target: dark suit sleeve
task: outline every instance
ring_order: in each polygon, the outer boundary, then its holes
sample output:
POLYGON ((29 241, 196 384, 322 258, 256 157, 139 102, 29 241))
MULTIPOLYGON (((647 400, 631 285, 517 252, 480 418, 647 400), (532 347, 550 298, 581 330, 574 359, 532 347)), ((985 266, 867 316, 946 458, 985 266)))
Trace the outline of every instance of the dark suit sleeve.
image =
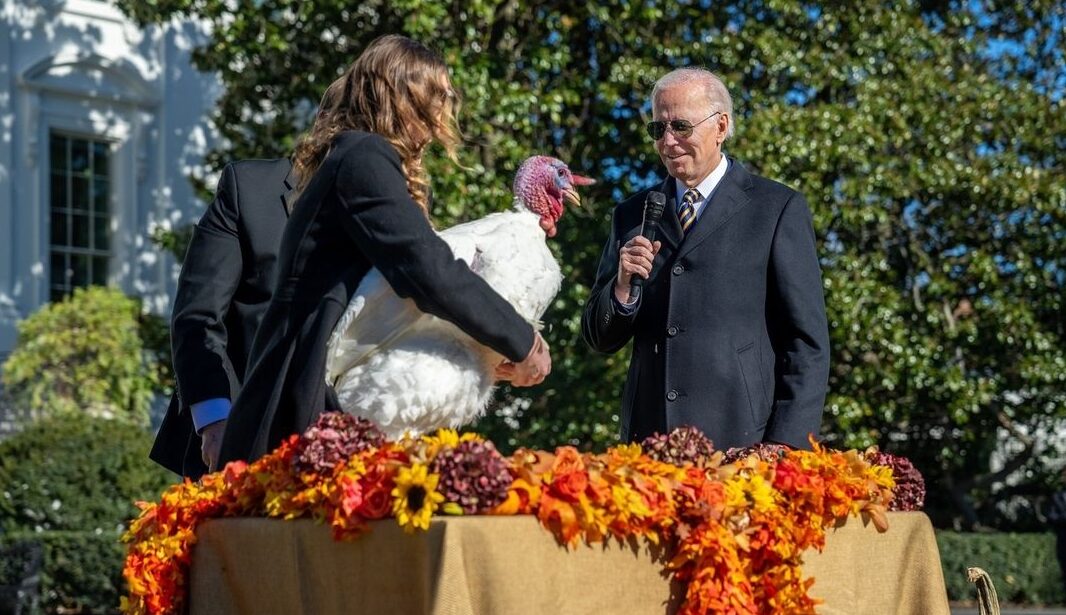
POLYGON ((637 310, 631 310, 628 314, 621 311, 613 295, 613 290, 618 267, 619 247, 617 224, 618 209, 612 222, 611 231, 603 251, 597 272, 596 279, 584 309, 582 320, 582 333, 585 340, 594 350, 606 353, 613 353, 623 347, 633 335, 633 328, 637 310))
POLYGON ((818 261, 811 215, 802 196, 795 192, 785 206, 778 223, 771 250, 768 304, 772 339, 778 359, 773 410, 764 436, 765 440, 778 442, 801 448, 808 448, 808 434, 818 434, 825 399, 829 368, 829 340, 820 269, 818 261))
POLYGON ((184 407, 212 398, 233 398, 239 386, 239 377, 227 354, 227 332, 224 319, 239 283, 243 262, 238 230, 239 215, 236 178, 232 165, 223 170, 213 201, 195 227, 180 276, 171 323, 173 359, 178 391, 184 407))
POLYGON ((384 139, 371 135, 345 155, 339 166, 336 182, 338 195, 345 210, 344 223, 356 245, 382 274, 399 296, 412 299, 422 311, 452 322, 476 340, 514 361, 522 361, 532 349, 534 335, 533 327, 519 316, 514 308, 460 260, 456 259, 448 245, 434 232, 421 209, 410 197, 397 153, 384 139))

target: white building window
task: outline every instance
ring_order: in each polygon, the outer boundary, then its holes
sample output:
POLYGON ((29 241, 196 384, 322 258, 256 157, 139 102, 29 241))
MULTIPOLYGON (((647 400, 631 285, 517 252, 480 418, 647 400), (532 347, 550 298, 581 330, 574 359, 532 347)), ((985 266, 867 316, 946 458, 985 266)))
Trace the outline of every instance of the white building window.
POLYGON ((111 224, 110 147, 107 141, 92 139, 52 132, 50 138, 50 299, 55 302, 70 294, 73 288, 94 285, 107 285, 111 251, 111 224))

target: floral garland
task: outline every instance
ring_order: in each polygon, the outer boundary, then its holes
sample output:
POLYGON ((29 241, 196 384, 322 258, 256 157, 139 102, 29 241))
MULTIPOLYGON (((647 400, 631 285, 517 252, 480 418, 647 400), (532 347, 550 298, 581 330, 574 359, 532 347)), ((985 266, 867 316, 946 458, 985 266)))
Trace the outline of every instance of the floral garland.
POLYGON ((601 454, 587 454, 567 445, 550 452, 521 449, 506 459, 487 441, 474 434, 444 429, 431 435, 389 443, 370 423, 341 414, 325 414, 303 436, 290 436, 274 452, 250 464, 233 462, 220 472, 170 487, 157 503, 138 503, 143 510, 122 539, 129 544, 124 573, 130 589, 121 606, 126 613, 179 613, 185 607, 188 569, 197 526, 206 519, 259 515, 282 519, 311 518, 330 525, 336 540, 353 539, 368 530, 368 521, 392 517, 408 532, 428 529, 433 514, 532 514, 564 544, 642 537, 655 544, 668 544, 673 555, 666 565, 676 580, 686 583, 686 596, 679 613, 814 613, 816 602, 807 592, 814 580, 801 576, 802 553, 809 548, 823 549, 827 528, 849 515, 862 515, 883 532, 895 484, 891 467, 871 462, 878 452, 834 451, 814 443, 812 452, 762 446, 747 452, 730 450, 730 461, 696 430, 687 428, 637 444, 618 445, 601 454))

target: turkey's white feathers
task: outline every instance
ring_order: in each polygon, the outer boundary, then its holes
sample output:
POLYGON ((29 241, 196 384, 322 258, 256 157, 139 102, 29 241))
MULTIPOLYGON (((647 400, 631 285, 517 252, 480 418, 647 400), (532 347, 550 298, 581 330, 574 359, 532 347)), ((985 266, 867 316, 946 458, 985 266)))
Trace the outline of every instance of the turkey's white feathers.
MULTIPOLYGON (((441 427, 461 427, 479 417, 491 399, 495 367, 504 357, 475 341, 451 323, 420 311, 412 300, 399 298, 376 268, 364 277, 332 334, 328 347, 327 381, 333 385, 344 411, 375 421, 390 438, 398 437, 406 431, 419 434, 441 427)), ((530 322, 537 324, 561 286, 562 274, 548 247, 537 214, 518 209, 452 227, 439 233, 453 251, 530 322)))

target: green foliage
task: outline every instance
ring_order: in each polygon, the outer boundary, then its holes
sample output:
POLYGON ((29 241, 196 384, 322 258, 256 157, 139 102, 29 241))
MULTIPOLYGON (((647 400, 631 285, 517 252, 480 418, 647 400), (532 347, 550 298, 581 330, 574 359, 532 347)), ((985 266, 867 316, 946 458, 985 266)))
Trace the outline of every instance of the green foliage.
MULTIPOLYGON (((43 570, 41 578, 41 604, 46 612, 115 613, 124 588, 121 571, 125 551, 118 539, 127 522, 138 513, 134 501, 156 499, 173 477, 147 459, 152 436, 139 426, 77 414, 40 420, 0 443, 0 552, 6 552, 16 543, 35 540, 43 545, 43 570)), ((5 561, 0 567, 0 584, 18 582, 17 562, 5 561)))
POLYGON ((966 572, 969 567, 979 567, 989 572, 1001 602, 1017 604, 1066 604, 1061 572, 1055 557, 1055 536, 1049 533, 964 533, 938 530, 936 537, 949 598, 954 601, 975 601, 977 596, 975 586, 968 581, 966 572))
MULTIPOLYGON (((43 546, 43 565, 40 582, 40 604, 43 611, 49 613, 117 613, 120 599, 126 588, 121 573, 126 550, 120 542, 120 533, 115 531, 95 532, 49 531, 44 532, 21 532, 0 537, 0 552, 17 542, 36 541, 43 546)), ((0 584, 15 583, 19 580, 9 566, 0 566, 0 584)))
POLYGON ((0 543, 0 585, 14 585, 20 583, 24 575, 31 566, 29 562, 31 558, 30 550, 32 539, 24 536, 15 539, 6 537, 0 543))
POLYGON ((45 419, 34 423, 19 433, 0 442, 0 533, 50 530, 115 532, 137 513, 134 501, 156 499, 172 479, 171 475, 148 460, 147 456, 151 443, 151 435, 142 428, 116 421, 74 415, 69 417, 45 419))
POLYGON ((155 381, 154 392, 169 395, 173 390, 176 384, 174 375, 170 339, 170 322, 168 317, 143 312, 138 315, 138 331, 147 364, 154 374, 155 381))
POLYGON ((150 232, 150 239, 154 245, 172 254, 178 263, 183 263, 189 245, 191 241, 193 232, 195 225, 191 224, 187 224, 176 228, 165 228, 161 226, 157 227, 150 232))
POLYGON ((18 324, 18 342, 3 367, 4 386, 9 390, 15 404, 35 417, 86 414, 118 419, 140 425, 147 425, 149 407, 153 396, 170 381, 165 325, 158 317, 142 315, 140 301, 125 296, 118 289, 100 287, 76 288, 72 296, 60 302, 49 304, 18 324), (144 351, 145 334, 155 345, 155 351, 144 351))
POLYGON ((1066 322, 1062 319, 1066 262, 1066 182, 1062 182, 1066 133, 1061 2, 987 3, 912 0, 896 3, 809 3, 792 0, 699 3, 606 1, 591 3, 411 1, 365 2, 273 0, 235 5, 224 0, 118 0, 123 8, 144 21, 164 21, 175 15, 195 16, 212 24, 212 39, 193 54, 199 69, 218 72, 226 88, 213 121, 226 140, 208 162, 217 169, 232 159, 287 155, 324 89, 378 34, 402 32, 441 49, 465 98, 462 119, 469 145, 462 154, 463 169, 431 159, 437 219, 442 226, 504 208, 510 200, 508 186, 519 161, 536 152, 556 155, 602 183, 585 191, 588 208, 568 212, 553 244, 565 274, 564 288, 546 318, 555 369, 544 385, 532 390, 503 390, 500 411, 478 426, 501 445, 551 446, 569 441, 590 449, 614 442, 627 355, 596 356, 580 340, 579 323, 615 201, 663 172, 643 129, 652 82, 669 68, 701 64, 719 72, 734 93, 736 135, 726 149, 756 170, 806 194, 820 239, 834 361, 825 427, 833 444, 859 447, 878 442, 892 453, 908 455, 937 489, 929 495, 937 523, 973 524, 994 518, 998 496, 991 490, 1010 472, 1021 470, 1020 490, 1039 491, 1055 454, 1040 449, 1066 419, 1066 322), (998 445, 1009 451, 1004 469, 994 472, 989 459, 998 445))

